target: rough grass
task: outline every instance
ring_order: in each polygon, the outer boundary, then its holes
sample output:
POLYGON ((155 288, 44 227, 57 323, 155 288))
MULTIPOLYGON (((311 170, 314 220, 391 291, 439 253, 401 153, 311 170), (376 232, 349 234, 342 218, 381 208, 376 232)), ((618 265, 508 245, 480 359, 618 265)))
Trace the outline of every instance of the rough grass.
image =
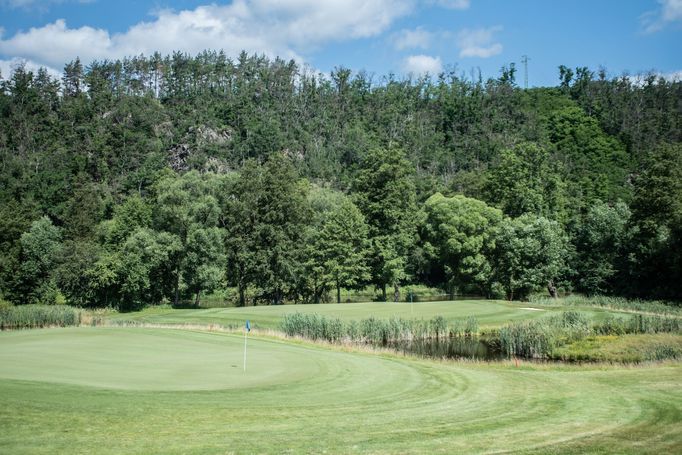
POLYGON ((636 299, 628 299, 620 297, 600 296, 594 296, 590 297, 578 295, 572 295, 556 299, 544 297, 538 297, 531 299, 531 303, 543 307, 541 308, 559 306, 588 308, 586 307, 604 308, 615 310, 668 315, 682 316, 682 307, 679 303, 636 299))
MULTIPOLYGON (((561 358, 569 360, 579 360, 582 354, 571 355, 565 354, 557 354, 557 349, 568 344, 580 346, 580 342, 591 336, 592 340, 597 339, 594 335, 652 334, 661 333, 680 333, 682 329, 682 318, 668 316, 635 314, 627 319, 608 315, 594 324, 585 313, 568 311, 539 320, 513 322, 499 329, 497 336, 502 350, 509 355, 516 355, 524 357, 561 358)), ((658 346, 654 349, 643 345, 640 360, 660 360, 680 357, 680 352, 673 346, 658 346)), ((611 360, 607 353, 605 360, 611 360)), ((638 361, 627 358, 625 361, 638 361)), ((614 361, 619 356, 614 356, 614 361)))
POLYGON ((0 453, 167 453, 458 453, 506 452, 535 453, 679 453, 682 448, 682 366, 678 363, 656 364, 647 368, 619 367, 579 367, 506 363, 492 364, 441 362, 324 348, 300 341, 293 343, 261 338, 249 338, 249 369, 242 372, 243 337, 230 334, 158 329, 108 328, 74 328, 0 333, 0 453))
POLYGON ((642 334, 619 336, 608 335, 598 336, 591 336, 559 348, 553 353, 553 357, 561 360, 582 361, 635 362, 655 361, 667 359, 682 359, 682 335, 665 333, 657 334, 642 334))

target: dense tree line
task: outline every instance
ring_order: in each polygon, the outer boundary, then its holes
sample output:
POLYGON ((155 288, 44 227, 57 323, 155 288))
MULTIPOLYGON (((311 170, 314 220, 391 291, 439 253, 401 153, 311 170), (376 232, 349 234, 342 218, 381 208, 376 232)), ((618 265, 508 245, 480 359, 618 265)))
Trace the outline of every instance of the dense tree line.
POLYGON ((496 79, 468 79, 452 71, 434 78, 400 79, 392 75, 380 78, 338 67, 327 78, 287 61, 243 53, 234 61, 215 51, 193 57, 180 53, 83 64, 77 59, 65 66, 62 81, 19 67, 0 81, 0 297, 18 304, 39 302, 132 308, 164 301, 195 300, 217 289, 235 288, 237 304, 292 301, 320 302, 340 297, 340 290, 374 285, 381 299, 398 299, 404 283, 424 283, 452 292, 472 292, 521 299, 538 289, 682 299, 682 83, 652 76, 608 78, 605 72, 559 67, 559 86, 521 90, 516 84, 513 64, 496 79))

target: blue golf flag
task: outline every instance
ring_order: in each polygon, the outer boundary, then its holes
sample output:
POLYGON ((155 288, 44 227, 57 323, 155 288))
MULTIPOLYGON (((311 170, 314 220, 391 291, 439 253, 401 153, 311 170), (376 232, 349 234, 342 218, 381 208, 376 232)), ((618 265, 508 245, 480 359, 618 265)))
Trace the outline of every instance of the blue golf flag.
POLYGON ((250 321, 248 320, 246 320, 246 325, 245 327, 248 332, 250 332, 251 328, 250 321))

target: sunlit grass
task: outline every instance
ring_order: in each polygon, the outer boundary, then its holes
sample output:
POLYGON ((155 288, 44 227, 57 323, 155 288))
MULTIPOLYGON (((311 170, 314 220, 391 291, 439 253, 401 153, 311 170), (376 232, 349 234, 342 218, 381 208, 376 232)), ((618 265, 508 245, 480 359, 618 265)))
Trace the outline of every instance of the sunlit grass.
POLYGON ((645 367, 611 366, 578 367, 506 362, 490 363, 432 361, 350 350, 346 347, 325 348, 298 340, 294 343, 257 337, 249 339, 248 371, 242 372, 243 337, 226 333, 130 328, 74 328, 0 333, 0 453, 167 453, 350 453, 472 453, 506 451, 529 453, 676 453, 682 446, 682 366, 676 362, 645 367))

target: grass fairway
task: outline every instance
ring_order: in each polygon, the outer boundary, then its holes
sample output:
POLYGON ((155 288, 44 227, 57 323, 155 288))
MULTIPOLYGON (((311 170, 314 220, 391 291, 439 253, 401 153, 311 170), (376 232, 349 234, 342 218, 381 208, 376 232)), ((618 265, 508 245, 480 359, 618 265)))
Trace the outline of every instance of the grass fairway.
POLYGON ((682 449, 682 366, 678 363, 635 368, 525 365, 448 363, 338 350, 255 337, 249 340, 248 372, 242 372, 243 338, 231 334, 162 329, 116 328, 71 328, 0 333, 0 453, 278 453, 355 453, 459 453, 502 451, 568 453, 680 453, 682 449))
POLYGON ((466 300, 461 301, 406 303, 379 303, 315 304, 264 306, 236 308, 182 309, 151 307, 140 312, 117 314, 109 317, 113 320, 168 324, 196 323, 201 324, 219 324, 227 326, 243 326, 245 319, 250 319, 254 326, 260 328, 277 328, 283 315, 289 313, 315 313, 326 316, 338 317, 345 321, 366 319, 372 316, 379 318, 401 317, 405 319, 430 319, 436 316, 444 316, 447 320, 464 319, 474 315, 482 327, 494 327, 503 325, 511 321, 532 319, 545 316, 556 311, 569 310, 585 312, 597 319, 606 314, 607 310, 591 308, 565 307, 545 307, 538 311, 531 310, 532 304, 514 302, 483 300, 466 300))

